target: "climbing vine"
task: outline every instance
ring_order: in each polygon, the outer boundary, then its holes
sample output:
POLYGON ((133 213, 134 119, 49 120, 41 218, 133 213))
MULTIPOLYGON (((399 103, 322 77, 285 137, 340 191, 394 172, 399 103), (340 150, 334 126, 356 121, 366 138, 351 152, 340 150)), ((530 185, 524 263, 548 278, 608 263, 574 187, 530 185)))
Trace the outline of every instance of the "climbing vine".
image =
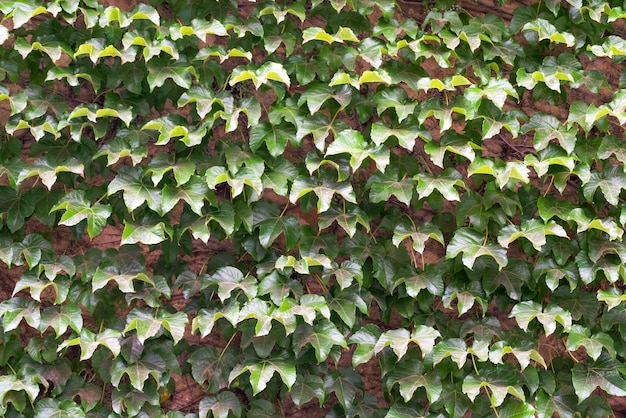
POLYGON ((3 283, 0 287, 0 412, 7 417, 249 417, 306 415, 336 417, 531 417, 612 416, 624 410, 619 398, 626 396, 625 193, 626 72, 625 10, 614 2, 591 0, 505 2, 490 10, 475 2, 363 0, 257 2, 192 0, 107 2, 92 0, 0 1, 0 120, 0 255, 3 283))

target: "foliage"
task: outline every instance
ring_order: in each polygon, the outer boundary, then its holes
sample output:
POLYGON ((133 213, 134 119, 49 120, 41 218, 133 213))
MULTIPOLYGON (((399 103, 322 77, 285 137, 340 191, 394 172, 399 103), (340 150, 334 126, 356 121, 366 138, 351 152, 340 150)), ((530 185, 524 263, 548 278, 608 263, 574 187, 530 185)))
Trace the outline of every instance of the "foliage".
POLYGON ((262 417, 284 414, 288 407, 325 407, 329 417, 496 416, 500 417, 611 416, 612 397, 626 396, 624 193, 626 182, 623 124, 626 120, 626 73, 622 73, 626 42, 620 35, 626 11, 606 1, 545 1, 515 7, 509 20, 468 9, 475 3, 350 0, 269 2, 154 0, 126 8, 92 0, 0 1, 0 116, 5 127, 0 144, 0 253, 6 284, 0 305, 0 409, 2 416, 262 417))

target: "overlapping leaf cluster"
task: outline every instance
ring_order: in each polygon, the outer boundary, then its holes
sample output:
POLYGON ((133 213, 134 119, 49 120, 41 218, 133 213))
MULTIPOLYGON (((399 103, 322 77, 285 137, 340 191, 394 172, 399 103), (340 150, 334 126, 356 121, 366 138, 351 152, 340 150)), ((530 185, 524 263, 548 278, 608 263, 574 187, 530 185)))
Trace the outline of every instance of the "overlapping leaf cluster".
POLYGON ((626 77, 621 75, 626 40, 618 34, 626 16, 624 8, 603 1, 544 1, 514 8, 509 18, 467 10, 472 4, 353 0, 264 2, 157 0, 122 9, 93 0, 0 1, 0 97, 5 125, 0 150, 0 255, 10 288, 0 306, 0 409, 3 416, 279 417, 286 408, 317 405, 331 416, 367 417, 466 416, 611 416, 611 398, 626 396, 626 312, 623 190, 626 186, 623 124, 626 120, 626 77), (362 374, 373 369, 380 384, 368 392, 362 374))

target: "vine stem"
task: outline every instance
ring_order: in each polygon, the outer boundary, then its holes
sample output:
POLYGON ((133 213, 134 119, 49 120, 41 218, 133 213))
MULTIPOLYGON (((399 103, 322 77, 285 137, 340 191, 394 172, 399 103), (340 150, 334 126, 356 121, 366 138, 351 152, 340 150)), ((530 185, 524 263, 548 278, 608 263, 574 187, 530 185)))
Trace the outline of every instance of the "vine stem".
POLYGON ((232 342, 237 334, 237 332, 234 332, 230 338, 225 346, 220 353, 219 358, 218 356, 218 361, 221 361, 222 358, 225 353, 225 352, 232 342))

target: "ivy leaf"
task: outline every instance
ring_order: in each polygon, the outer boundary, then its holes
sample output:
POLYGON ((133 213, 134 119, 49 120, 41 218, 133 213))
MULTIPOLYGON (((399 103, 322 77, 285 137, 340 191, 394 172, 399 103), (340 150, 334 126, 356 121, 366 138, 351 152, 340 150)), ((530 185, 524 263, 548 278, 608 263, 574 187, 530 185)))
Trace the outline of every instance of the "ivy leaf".
POLYGON ((368 324, 361 328, 355 333, 350 336, 348 340, 348 344, 357 344, 352 357, 352 366, 355 367, 368 361, 374 356, 376 352, 375 348, 381 334, 381 332, 379 328, 372 324, 368 324))
POLYGON ((97 348, 101 345, 109 349, 116 358, 118 356, 121 350, 120 344, 121 336, 121 332, 111 329, 105 329, 97 334, 94 333, 83 327, 78 337, 63 341, 59 346, 57 351, 60 351, 64 348, 79 345, 81 349, 81 361, 91 358, 97 348))
POLYGON ((438 296, 443 295, 444 289, 442 270, 446 269, 438 269, 432 264, 427 264, 423 271, 403 275, 398 279, 394 285, 394 289, 403 282, 406 288, 407 293, 411 298, 416 298, 422 290, 426 289, 430 294, 438 296))
POLYGON ((574 123, 578 124, 587 135, 594 125, 598 125, 600 120, 605 116, 611 112, 608 107, 604 105, 597 107, 592 103, 588 105, 585 102, 577 101, 572 103, 569 110, 569 115, 567 121, 569 127, 572 127, 574 123))
POLYGON ((513 259, 509 261, 506 267, 496 274, 488 274, 483 277, 483 286, 485 291, 489 294, 494 292, 499 286, 503 286, 506 290, 507 294, 511 299, 520 300, 522 295, 522 286, 528 283, 531 277, 528 263, 521 260, 513 259))
POLYGON ((577 208, 570 211, 567 220, 570 221, 575 221, 577 225, 577 232, 580 233, 592 229, 596 229, 605 232, 610 240, 620 240, 623 234, 623 228, 619 227, 615 221, 611 219, 590 219, 584 212, 582 208, 577 208))
POLYGON ((147 167, 146 174, 151 174, 151 178, 154 186, 157 186, 161 181, 166 173, 172 171, 178 187, 187 184, 195 172, 196 168, 196 164, 192 161, 188 160, 174 160, 170 154, 164 153, 159 153, 153 157, 147 167))
POLYGON ((141 167, 131 167, 123 166, 119 168, 117 176, 109 183, 107 190, 109 196, 119 191, 123 191, 123 196, 125 204, 129 211, 133 211, 141 206, 146 201, 149 208, 157 212, 161 213, 161 194, 159 190, 151 186, 145 184, 142 178, 143 176, 141 167))
POLYGON ((484 97, 485 97, 494 103, 498 109, 502 110, 507 97, 507 96, 511 96, 519 100, 519 97, 516 91, 507 79, 498 79, 494 78, 489 80, 486 86, 482 87, 469 87, 465 89, 464 96, 472 103, 477 103, 484 97))
POLYGON ((411 115, 412 115, 418 103, 409 99, 405 90, 396 86, 381 90, 372 97, 377 106, 377 112, 380 117, 387 109, 393 109, 397 116, 398 123, 401 123, 411 115))
POLYGON ((273 243, 281 234, 285 234, 286 244, 288 249, 293 248, 298 242, 300 234, 300 224, 297 218, 293 216, 283 216, 279 215, 264 220, 258 224, 259 230, 259 243, 265 248, 269 248, 273 243))
POLYGON ((217 351, 215 347, 211 346, 203 346, 193 352, 187 361, 191 366, 191 370, 194 380, 200 384, 208 383, 208 390, 213 393, 217 392, 227 387, 229 383, 228 377, 230 372, 236 364, 236 359, 230 350, 226 349, 221 353, 217 351))
POLYGON ((347 288, 332 296, 332 298, 327 303, 331 311, 335 312, 348 327, 353 327, 356 321, 356 308, 362 313, 367 313, 367 305, 361 296, 352 288, 347 288))
POLYGON ((543 18, 539 18, 525 24, 522 29, 524 31, 533 31, 537 33, 539 41, 546 39, 556 43, 562 43, 569 47, 574 47, 576 39, 571 33, 557 31, 556 27, 543 18))
POLYGON ((156 317, 151 312, 140 309, 134 309, 127 315, 127 324, 123 332, 125 334, 132 330, 136 330, 138 340, 141 344, 145 344, 145 340, 156 335, 161 327, 170 332, 175 344, 179 342, 184 335, 185 327, 188 322, 188 316, 183 312, 177 312, 173 314, 168 313, 160 309, 156 317))
POLYGON ((267 384, 274 374, 278 373, 281 379, 288 389, 291 389, 296 380, 297 374, 294 360, 285 355, 282 355, 277 357, 262 359, 258 362, 250 361, 243 365, 237 365, 231 372, 229 376, 229 384, 240 375, 246 372, 250 372, 250 381, 255 395, 262 391, 266 388, 267 384))
POLYGON ((388 166, 384 174, 379 171, 377 171, 371 175, 367 182, 370 189, 370 199, 373 203, 384 202, 388 201, 393 195, 401 202, 408 206, 412 198, 417 183, 411 178, 405 178, 399 179, 398 167, 388 166))
POLYGON ((35 329, 39 328, 41 315, 40 307, 33 301, 27 301, 25 298, 13 297, 12 298, 4 301, 0 304, 0 315, 2 318, 2 324, 6 333, 17 328, 22 320, 23 318, 28 325, 35 329))
POLYGON ((41 314, 40 330, 43 332, 50 326, 55 332, 57 338, 60 338, 67 330, 70 326, 76 333, 80 333, 83 327, 83 319, 81 310, 74 302, 69 302, 65 305, 57 306, 51 306, 44 309, 41 314))
MULTIPOLYGON (((199 145, 204 137, 209 126, 212 125, 212 121, 200 123, 198 126, 191 126, 179 115, 171 114, 164 117, 153 119, 142 126, 140 130, 155 130, 160 132, 156 145, 167 145, 171 139, 175 138, 179 140, 189 147, 199 145)), ((155 163, 159 165, 163 165, 163 157, 160 155, 155 163)))
POLYGON ((505 248, 497 244, 485 242, 485 237, 478 232, 470 228, 459 228, 456 232, 448 245, 446 252, 446 258, 453 258, 462 253, 462 260, 464 265, 470 269, 472 269, 477 258, 484 255, 492 257, 498 264, 501 269, 507 266, 508 260, 505 248))
POLYGON ((608 394, 614 396, 626 396, 626 382, 621 375, 619 371, 619 365, 617 362, 606 355, 602 355, 599 359, 585 364, 579 363, 575 364, 572 370, 572 382, 576 393, 580 402, 590 397, 592 392, 598 387, 603 390, 608 394))
POLYGON ((350 129, 340 132, 335 138, 326 151, 325 156, 346 153, 350 155, 350 166, 355 171, 359 168, 365 159, 369 157, 375 162, 379 171, 384 172, 386 167, 389 163, 390 155, 389 151, 386 147, 382 146, 375 147, 369 146, 360 132, 350 129))
POLYGON ((347 233, 349 237, 353 237, 357 230, 357 224, 362 225, 366 231, 370 231, 370 224, 369 219, 364 211, 357 207, 356 208, 342 211, 338 208, 332 206, 329 210, 320 215, 319 224, 320 229, 324 229, 330 227, 333 222, 337 222, 340 227, 347 233))
POLYGON ((83 191, 73 190, 64 196, 59 203, 50 210, 51 212, 63 209, 65 210, 58 224, 70 226, 76 225, 86 219, 87 221, 87 230, 91 240, 102 232, 108 220, 112 213, 111 206, 107 204, 105 205, 98 203, 92 204, 88 202, 83 191))
POLYGON ((397 383, 400 389, 400 393, 406 403, 412 399, 415 392, 419 387, 424 387, 430 403, 437 401, 441 395, 442 391, 442 387, 441 380, 438 374, 431 372, 425 372, 425 368, 421 362, 415 359, 408 358, 401 361, 387 377, 385 383, 386 387, 390 389, 397 383))
POLYGON ((307 374, 308 375, 298 375, 294 385, 290 391, 290 395, 295 405, 300 408, 305 404, 315 398, 319 400, 320 408, 326 398, 324 388, 324 382, 319 376, 307 374))
POLYGON ((531 359, 532 360, 543 366, 545 370, 547 367, 545 360, 537 350, 533 348, 531 344, 523 344, 519 346, 515 345, 510 345, 505 341, 498 341, 490 347, 489 356, 489 361, 495 364, 503 364, 503 356, 507 354, 512 354, 517 360, 523 372, 530 364, 531 359))
POLYGON ((568 334, 566 348, 570 351, 575 351, 582 346, 585 348, 588 354, 594 361, 598 359, 602 353, 604 347, 612 358, 615 358, 615 352, 613 340, 608 334, 601 332, 591 335, 591 331, 587 328, 574 324, 568 334))
POLYGON ((127 267, 122 267, 115 265, 103 265, 97 267, 92 279, 92 291, 94 292, 106 286, 110 280, 114 280, 118 285, 121 291, 125 293, 133 293, 134 289, 133 280, 139 280, 154 285, 154 283, 145 273, 133 271, 127 267))
POLYGON ((481 388, 488 388, 490 393, 489 395, 491 404, 495 406, 501 406, 508 393, 522 401, 526 400, 523 390, 517 378, 517 373, 511 373, 512 370, 508 372, 504 369, 486 370, 482 371, 479 375, 472 374, 466 377, 462 385, 463 392, 469 397, 472 402, 480 392, 481 388))
POLYGON ((262 122, 253 126, 250 131, 250 150, 256 152, 260 147, 264 143, 272 156, 277 157, 284 153, 288 141, 293 141, 296 135, 296 130, 290 123, 276 124, 271 124, 267 122, 262 122))
POLYGON ((303 93, 298 101, 298 107, 301 107, 305 102, 309 110, 310 114, 313 115, 319 111, 327 100, 333 99, 339 106, 340 110, 346 108, 350 103, 352 99, 352 91, 350 86, 341 86, 337 88, 333 88, 323 83, 316 83, 309 86, 305 92, 303 93))
POLYGON ((513 401, 508 403, 500 409, 499 413, 499 417, 504 418, 534 418, 536 413, 535 409, 532 405, 525 402, 513 401))
POLYGON ((189 206, 193 212, 200 216, 203 215, 204 200, 209 192, 209 189, 205 181, 195 174, 183 186, 178 188, 168 185, 165 186, 162 190, 162 203, 161 207, 163 216, 173 210, 177 203, 181 200, 185 201, 189 206))
POLYGON ((620 166, 611 166, 600 172, 592 172, 590 179, 583 187, 583 193, 586 199, 593 202, 593 198, 596 191, 599 188, 606 199, 609 203, 615 206, 618 205, 619 196, 622 189, 626 189, 626 175, 620 166))
POLYGON ((217 395, 211 395, 204 398, 199 402, 199 412, 198 414, 199 418, 208 418, 210 412, 214 418, 228 418, 231 414, 238 418, 242 416, 243 408, 241 402, 237 396, 232 392, 228 391, 218 393, 217 395))
POLYGON ((326 361, 333 347, 337 345, 343 348, 347 348, 347 344, 344 337, 333 323, 325 320, 324 322, 313 327, 307 324, 303 324, 299 325, 294 334, 294 341, 297 347, 301 348, 308 344, 314 348, 316 358, 319 363, 326 361))
POLYGON ((416 139, 420 137, 426 141, 430 141, 431 136, 429 131, 421 129, 418 124, 407 123, 401 124, 393 128, 387 125, 379 123, 373 123, 371 126, 371 130, 370 135, 373 142, 378 146, 382 145, 392 136, 397 138, 400 145, 401 146, 411 152, 415 147, 416 139))
POLYGON ((564 390, 560 390, 553 394, 549 395, 543 390, 541 388, 537 393, 537 399, 536 406, 539 417, 544 418, 553 416, 554 413, 558 413, 562 417, 575 416, 577 409, 578 403, 571 387, 570 386, 569 391, 564 390))
POLYGON ((8 405, 9 399, 15 406, 15 402, 11 399, 10 392, 14 391, 17 392, 25 392, 31 402, 34 402, 40 391, 39 383, 43 383, 40 377, 38 376, 19 377, 13 374, 8 374, 6 375, 0 376, 0 399, 4 405, 6 402, 8 405))
POLYGON ((335 193, 339 194, 347 201, 355 204, 357 203, 351 183, 343 182, 339 183, 335 182, 326 182, 322 179, 316 177, 312 178, 302 176, 298 176, 294 181, 291 189, 289 198, 290 202, 295 204, 296 201, 310 192, 314 192, 318 199, 317 207, 319 213, 327 211, 330 207, 332 199, 335 193))
POLYGON ((247 295, 249 300, 253 299, 257 293, 257 280, 251 276, 244 276, 240 270, 234 267, 226 266, 218 269, 215 274, 211 276, 211 280, 218 285, 218 296, 222 302, 229 298, 233 290, 240 289, 247 295))
POLYGON ((405 329, 399 329, 386 331, 381 335, 374 348, 375 353, 380 352, 385 346, 390 346, 399 359, 403 357, 406 353, 410 342, 416 343, 420 348, 423 357, 432 351, 436 339, 441 337, 441 334, 433 328, 428 326, 417 325, 411 333, 405 329))
POLYGON ((167 79, 170 79, 179 86, 187 90, 191 89, 192 80, 190 75, 193 75, 197 78, 196 72, 193 66, 184 61, 175 61, 166 57, 162 58, 161 57, 150 60, 147 66, 148 71, 147 80, 151 92, 158 87, 162 87, 167 79))
POLYGON ((234 100, 231 94, 225 91, 217 92, 200 85, 193 85, 192 87, 184 92, 178 100, 177 104, 179 108, 191 103, 195 103, 196 111, 202 120, 213 110, 214 105, 219 105, 226 114, 232 113, 234 109, 234 100))
POLYGON ((394 234, 392 239, 392 243, 397 246, 403 241, 408 238, 410 238, 412 242, 412 246, 415 251, 421 254, 425 251, 425 242, 431 238, 444 245, 444 241, 443 234, 437 226, 427 222, 421 224, 416 229, 413 223, 410 227, 407 223, 399 224, 394 230, 394 234))
POLYGON ((536 318, 543 326, 546 336, 555 332, 557 323, 563 326, 565 332, 569 332, 572 325, 572 315, 559 306, 550 303, 545 309, 539 304, 533 301, 525 301, 515 305, 511 311, 510 317, 515 318, 519 327, 526 331, 530 322, 536 318))
POLYGON ((455 188, 455 186, 461 187, 465 189, 466 187, 459 172, 451 168, 447 168, 436 177, 432 175, 420 173, 413 178, 418 181, 417 190, 420 199, 430 196, 436 189, 447 201, 460 201, 459 194, 455 188))
POLYGON ((523 134, 534 130, 534 146, 537 151, 540 151, 547 147, 551 140, 556 139, 560 146, 570 155, 573 151, 577 140, 576 136, 577 130, 575 127, 567 127, 553 115, 546 114, 541 112, 538 112, 532 115, 528 123, 524 124, 521 131, 523 134))
POLYGON ((34 414, 34 418, 57 418, 74 417, 78 418, 86 416, 82 408, 78 406, 75 402, 70 399, 58 400, 50 398, 45 398, 38 401, 35 407, 34 414))
POLYGON ((546 235, 554 235, 564 238, 568 238, 566 231, 559 225, 553 221, 545 224, 540 221, 535 219, 530 219, 532 220, 524 221, 520 228, 514 225, 508 225, 501 229, 498 237, 498 241, 500 245, 506 248, 514 241, 521 237, 526 238, 533 246, 537 251, 541 251, 541 249, 546 243, 546 235))
POLYGON ((141 243, 150 245, 151 244, 157 244, 165 240, 166 227, 163 222, 159 222, 156 224, 137 224, 128 221, 124 221, 124 229, 122 233, 121 245, 141 243))
POLYGON ((489 344, 485 341, 475 340, 469 348, 463 339, 457 338, 451 338, 439 342, 434 348, 432 358, 434 366, 438 364, 446 358, 449 357, 457 364, 459 369, 462 369, 469 355, 481 362, 487 361, 489 357, 489 344))

